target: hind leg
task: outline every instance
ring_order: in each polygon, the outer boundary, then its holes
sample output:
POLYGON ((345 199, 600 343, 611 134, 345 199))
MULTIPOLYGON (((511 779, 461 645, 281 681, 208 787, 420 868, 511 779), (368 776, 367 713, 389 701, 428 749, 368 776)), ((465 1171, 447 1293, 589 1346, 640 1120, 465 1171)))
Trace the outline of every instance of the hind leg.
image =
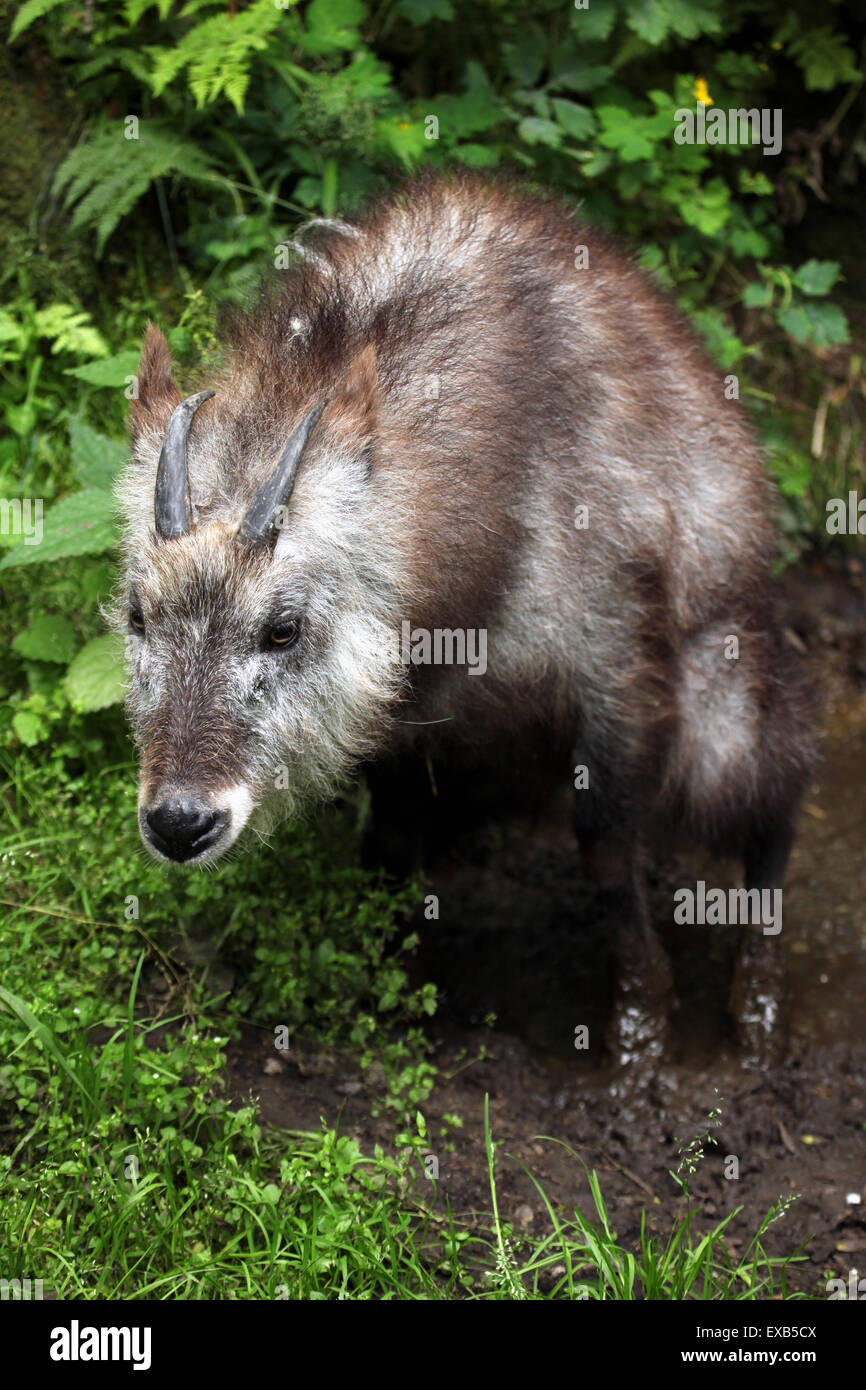
MULTIPOLYGON (((780 931, 766 932, 762 924, 743 923, 738 927, 739 939, 728 1009, 734 1021, 742 1058, 746 1065, 763 1066, 778 1064, 784 1055, 787 1039, 787 975, 786 956, 780 931)), ((780 893, 794 835, 793 818, 786 818, 773 825, 756 827, 747 835, 743 849, 744 872, 746 888, 780 893)))
MULTIPOLYGON (((725 621, 713 623, 692 638, 684 657, 680 701, 681 729, 676 763, 683 771, 688 824, 708 845, 742 852, 747 890, 780 892, 792 840, 797 807, 815 756, 811 727, 811 695, 797 669, 778 645, 768 609, 765 632, 755 632, 754 615, 743 617, 732 611, 725 621), (737 659, 726 659, 727 634, 741 634, 737 659)), ((761 921, 736 925, 738 952, 729 1004, 745 1060, 769 1063, 779 1058, 785 1042, 784 951, 779 933, 766 933, 761 921)))
POLYGON ((620 1065, 656 1059, 663 1054, 668 1038, 669 1015, 675 1002, 669 960, 651 924, 646 881, 644 837, 641 824, 629 807, 634 803, 615 776, 603 774, 596 762, 591 782, 607 788, 608 796, 602 801, 588 788, 576 791, 573 822, 583 860, 599 889, 604 918, 614 936, 617 971, 614 1006, 606 1038, 606 1047, 620 1065), (620 795, 609 796, 619 788, 620 795))

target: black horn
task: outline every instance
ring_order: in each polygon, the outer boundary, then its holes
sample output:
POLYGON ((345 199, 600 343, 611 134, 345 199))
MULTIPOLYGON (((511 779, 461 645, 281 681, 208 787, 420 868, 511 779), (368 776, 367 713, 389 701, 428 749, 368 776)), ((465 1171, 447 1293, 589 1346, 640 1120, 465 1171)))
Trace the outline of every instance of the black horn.
POLYGON ((287 504, 292 492, 302 455, 310 435, 324 408, 324 403, 320 403, 311 410, 293 432, 285 447, 245 515, 238 531, 238 538, 250 544, 261 544, 269 537, 277 508, 287 504))
POLYGON ((157 533, 165 539, 174 539, 188 533, 191 527, 186 457, 187 453, 187 441, 192 419, 199 406, 216 393, 209 390, 192 395, 175 408, 170 418, 158 464, 155 493, 155 521, 157 533))

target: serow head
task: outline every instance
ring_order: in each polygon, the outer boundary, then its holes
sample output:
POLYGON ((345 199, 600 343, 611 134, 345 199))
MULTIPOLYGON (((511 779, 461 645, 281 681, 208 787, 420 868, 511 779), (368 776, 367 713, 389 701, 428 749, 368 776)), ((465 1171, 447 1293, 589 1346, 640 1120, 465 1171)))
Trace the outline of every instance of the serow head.
POLYGON ((126 521, 126 577, 113 617, 125 634, 129 683, 128 708, 140 753, 139 826, 144 845, 158 860, 203 865, 229 849, 249 820, 261 831, 280 813, 292 815, 335 792, 355 763, 375 746, 399 691, 401 673, 388 636, 394 592, 388 580, 388 559, 378 565, 376 528, 369 523, 375 357, 365 351, 333 393, 324 422, 325 400, 287 401, 285 410, 256 417, 256 396, 237 381, 182 399, 173 381, 168 346, 153 328, 146 339, 137 399, 131 413, 133 459, 117 490, 126 521), (303 460, 304 484, 294 492, 303 460))

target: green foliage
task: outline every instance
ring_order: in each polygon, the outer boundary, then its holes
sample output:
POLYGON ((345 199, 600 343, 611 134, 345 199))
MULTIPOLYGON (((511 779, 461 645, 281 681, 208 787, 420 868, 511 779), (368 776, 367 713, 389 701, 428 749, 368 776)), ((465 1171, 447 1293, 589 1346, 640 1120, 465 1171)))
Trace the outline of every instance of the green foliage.
POLYGON ((74 208, 71 221, 72 228, 91 226, 96 229, 98 253, 123 218, 157 180, 170 176, 206 183, 218 182, 209 158, 191 141, 183 138, 159 121, 142 122, 137 134, 129 139, 125 133, 125 125, 119 122, 109 125, 103 122, 83 141, 70 151, 57 172, 56 190, 65 193, 66 207, 74 208))
POLYGON ((10 33, 10 41, 14 41, 28 28, 51 11, 58 9, 66 0, 26 0, 15 16, 10 33))
POLYGON ((185 12, 201 14, 204 8, 221 11, 200 21, 173 47, 156 47, 146 50, 152 61, 148 82, 155 96, 159 96, 183 69, 187 68, 189 87, 199 107, 214 103, 222 94, 228 98, 237 111, 241 113, 249 81, 253 55, 267 49, 269 36, 282 19, 281 9, 270 0, 254 0, 249 8, 235 13, 226 11, 222 5, 187 6, 185 12))
POLYGON ((95 711, 119 702, 123 697, 124 690, 123 657, 122 646, 114 634, 107 634, 93 639, 78 653, 70 664, 64 680, 64 688, 73 708, 80 713, 95 711))
POLYGON ((424 1102, 435 1079, 421 1025, 436 1011, 435 989, 410 987, 407 962, 416 944, 401 923, 415 889, 394 896, 358 870, 354 830, 342 814, 312 830, 289 828, 259 854, 177 882, 140 857, 133 771, 119 707, 123 687, 118 647, 99 615, 115 580, 113 482, 124 462, 123 422, 146 318, 165 324, 181 373, 214 347, 214 301, 245 299, 301 219, 346 212, 421 166, 514 170, 630 242, 646 272, 681 305, 722 373, 736 374, 781 492, 785 560, 824 538, 825 500, 863 482, 863 355, 854 345, 864 282, 847 230, 860 215, 853 193, 864 165, 860 41, 839 7, 817 17, 805 0, 735 8, 714 0, 591 0, 584 10, 558 0, 461 5, 452 0, 319 0, 283 7, 272 0, 103 0, 92 6, 25 0, 12 21, 13 54, 73 110, 69 146, 47 152, 45 193, 0 270, 0 496, 44 500, 42 543, 0 534, 0 615, 8 654, 0 673, 0 752, 4 931, 0 936, 0 1074, 11 1157, 0 1161, 0 1248, 5 1276, 14 1278, 28 1252, 64 1296, 261 1297, 284 1285, 293 1297, 774 1297, 780 1272, 760 1246, 771 1212, 742 1260, 725 1254, 726 1221, 692 1241, 690 1211, 663 1241, 644 1228, 635 1250, 617 1241, 593 1172, 594 1217, 565 1218, 546 1198, 552 1233, 535 1241, 514 1232, 497 1212, 493 1135, 486 1129, 493 1215, 483 1240, 453 1222, 430 1233, 406 1208, 407 1164, 333 1132, 278 1138, 261 1134, 253 1107, 232 1108, 223 1088, 227 1044, 241 1024, 286 1025, 354 1058, 366 1082, 408 1130, 398 1141, 417 1154, 425 1142, 424 1102), (758 146, 677 144, 674 114, 701 99, 720 108, 783 109, 783 153, 766 157, 758 146), (62 272, 71 255, 93 291, 82 299, 62 272), (134 893, 142 920, 127 920, 122 906, 134 893))

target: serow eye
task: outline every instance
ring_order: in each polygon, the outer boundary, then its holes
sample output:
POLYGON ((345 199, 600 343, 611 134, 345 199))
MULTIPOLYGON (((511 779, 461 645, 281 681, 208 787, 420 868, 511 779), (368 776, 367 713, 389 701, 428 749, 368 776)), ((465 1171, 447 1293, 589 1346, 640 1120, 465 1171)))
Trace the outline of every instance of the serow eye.
POLYGON ((143 634, 145 630, 145 624, 143 616, 140 609, 133 607, 129 611, 129 623, 131 628, 135 631, 143 634))
POLYGON ((287 621, 277 624, 269 630, 267 642, 270 647, 284 649, 290 647, 297 641, 299 634, 299 628, 297 622, 287 621))

